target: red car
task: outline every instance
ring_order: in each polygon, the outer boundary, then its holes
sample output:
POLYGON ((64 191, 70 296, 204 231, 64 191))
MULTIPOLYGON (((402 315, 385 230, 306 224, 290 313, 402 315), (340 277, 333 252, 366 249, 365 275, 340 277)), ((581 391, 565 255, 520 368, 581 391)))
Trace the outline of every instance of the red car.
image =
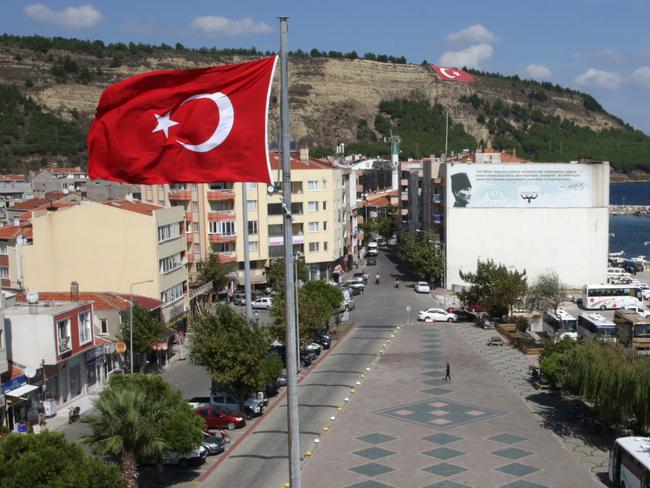
POLYGON ((452 313, 456 315, 459 321, 464 322, 473 322, 476 318, 477 314, 475 312, 466 310, 461 308, 449 307, 447 310, 448 313, 452 313))
POLYGON ((240 412, 235 412, 226 407, 208 406, 203 406, 195 409, 195 414, 201 416, 205 421, 208 429, 217 429, 226 428, 230 430, 243 427, 246 425, 245 415, 240 412))

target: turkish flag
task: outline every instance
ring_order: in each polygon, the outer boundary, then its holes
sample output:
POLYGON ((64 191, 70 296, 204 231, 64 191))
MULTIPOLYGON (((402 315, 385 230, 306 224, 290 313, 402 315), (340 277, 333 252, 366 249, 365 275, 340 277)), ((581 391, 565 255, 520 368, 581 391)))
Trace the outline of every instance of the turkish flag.
POLYGON ((476 83, 476 78, 470 74, 465 71, 454 68, 448 67, 443 67, 435 65, 432 65, 438 76, 441 81, 457 81, 469 83, 476 83))
POLYGON ((277 55, 257 61, 201 69, 157 71, 134 76, 109 87, 102 93, 87 141, 89 152, 89 177, 120 182, 142 184, 232 182, 272 182, 267 142, 268 104, 277 55))

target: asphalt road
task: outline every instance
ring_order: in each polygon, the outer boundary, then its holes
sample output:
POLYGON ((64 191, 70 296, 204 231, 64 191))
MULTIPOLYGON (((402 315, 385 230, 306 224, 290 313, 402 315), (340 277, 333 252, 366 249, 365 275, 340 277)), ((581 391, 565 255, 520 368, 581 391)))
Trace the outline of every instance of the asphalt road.
MULTIPOLYGON (((380 345, 390 335, 393 324, 407 321, 406 305, 412 305, 411 318, 415 317, 418 310, 433 305, 433 298, 427 294, 417 295, 412 288, 413 280, 401 273, 388 256, 382 252, 378 257, 377 266, 367 267, 371 277, 378 271, 382 277, 379 286, 371 279, 364 294, 355 297, 356 309, 350 314, 351 322, 357 325, 352 330, 332 352, 313 368, 300 384, 299 392, 301 453, 313 444, 313 439, 318 436, 330 417, 343 402, 359 376, 373 359, 377 358, 380 345), (403 282, 399 289, 393 288, 393 280, 398 275, 403 282)), ((215 469, 209 467, 199 478, 206 486, 281 487, 288 479, 286 402, 282 401, 271 411, 266 413, 254 431, 243 439, 215 469)))

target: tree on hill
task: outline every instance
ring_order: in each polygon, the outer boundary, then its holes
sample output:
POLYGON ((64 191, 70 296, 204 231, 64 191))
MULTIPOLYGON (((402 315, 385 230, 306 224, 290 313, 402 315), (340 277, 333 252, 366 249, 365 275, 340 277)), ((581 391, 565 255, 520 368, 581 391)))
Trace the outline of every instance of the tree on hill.
POLYGON ((197 365, 204 367, 216 383, 229 392, 238 394, 241 403, 240 408, 244 412, 244 401, 250 393, 257 391, 265 385, 275 379, 277 375, 271 376, 275 370, 274 365, 269 363, 275 361, 268 353, 272 340, 266 328, 247 318, 239 312, 223 304, 218 304, 213 314, 205 312, 193 316, 191 322, 192 339, 190 348, 192 361, 197 365))
POLYGON ((67 441, 62 433, 46 431, 36 434, 10 434, 4 439, 0 439, 0 485, 4 488, 45 487, 75 487, 118 488, 122 486, 119 470, 116 465, 106 463, 94 456, 86 455, 78 445, 67 441))

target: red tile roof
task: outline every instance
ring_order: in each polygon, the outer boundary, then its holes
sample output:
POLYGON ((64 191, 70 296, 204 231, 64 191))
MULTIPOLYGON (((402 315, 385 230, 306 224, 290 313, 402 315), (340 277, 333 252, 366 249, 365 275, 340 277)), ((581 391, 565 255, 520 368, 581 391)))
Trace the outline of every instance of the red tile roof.
POLYGON ((9 181, 20 182, 27 181, 26 177, 24 175, 12 174, 6 174, 4 175, 0 175, 0 181, 7 182, 5 181, 9 181))
POLYGON ((152 204, 140 202, 133 202, 126 200, 117 200, 113 201, 100 202, 105 205, 142 214, 149 215, 153 215, 153 212, 162 208, 160 206, 152 204))
POLYGON ((43 168, 52 174, 85 174, 85 170, 84 172, 80 167, 49 167, 47 168, 43 168))
POLYGON ((61 192, 50 192, 46 194, 46 198, 37 199, 37 198, 32 199, 23 201, 16 204, 11 207, 10 206, 10 210, 24 210, 26 211, 35 209, 44 206, 49 206, 50 202, 53 202, 65 196, 65 194, 61 192))
POLYGON ((18 226, 8 226, 0 227, 0 239, 14 239, 21 235, 25 238, 33 238, 31 223, 27 222, 23 222, 18 226))
POLYGON ((41 211, 45 211, 51 208, 62 209, 78 206, 80 204, 77 202, 69 202, 53 201, 51 206, 48 201, 48 203, 37 208, 32 209, 32 210, 19 215, 18 218, 22 220, 28 220, 32 218, 34 212, 41 211))
MULTIPOLYGON (((315 169, 331 169, 336 167, 333 164, 327 161, 311 158, 306 162, 292 156, 290 160, 292 170, 315 169)), ((270 162, 272 170, 277 171, 282 165, 279 153, 273 151, 270 155, 270 162)))
MULTIPOLYGON (((115 309, 119 311, 127 310, 130 298, 130 294, 121 294, 113 292, 79 292, 74 301, 69 291, 65 292, 46 292, 38 292, 40 301, 67 302, 75 301, 84 302, 93 302, 94 309, 101 310, 115 309)), ((149 310, 154 310, 160 307, 161 301, 147 297, 137 295, 133 295, 133 302, 149 310)), ((22 303, 27 303, 26 293, 19 293, 16 297, 16 301, 22 303)))

